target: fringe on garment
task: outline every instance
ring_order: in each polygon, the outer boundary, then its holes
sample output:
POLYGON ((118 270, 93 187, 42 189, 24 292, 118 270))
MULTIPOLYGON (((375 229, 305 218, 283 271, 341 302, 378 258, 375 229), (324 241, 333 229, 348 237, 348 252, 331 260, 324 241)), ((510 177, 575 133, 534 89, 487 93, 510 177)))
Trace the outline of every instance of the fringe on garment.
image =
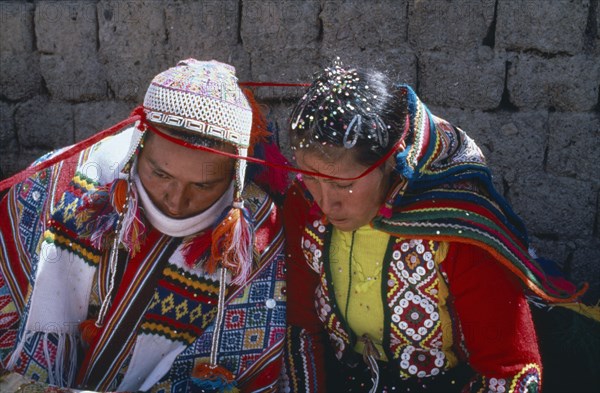
POLYGON ((7 370, 13 370, 17 363, 21 358, 25 345, 37 339, 38 335, 42 346, 45 365, 45 369, 47 373, 47 382, 52 385, 60 387, 68 387, 74 385, 77 370, 78 358, 78 348, 81 342, 79 336, 66 333, 40 332, 32 331, 25 331, 22 338, 18 343, 6 366, 7 370), (53 358, 51 351, 51 334, 57 338, 56 352, 53 358))

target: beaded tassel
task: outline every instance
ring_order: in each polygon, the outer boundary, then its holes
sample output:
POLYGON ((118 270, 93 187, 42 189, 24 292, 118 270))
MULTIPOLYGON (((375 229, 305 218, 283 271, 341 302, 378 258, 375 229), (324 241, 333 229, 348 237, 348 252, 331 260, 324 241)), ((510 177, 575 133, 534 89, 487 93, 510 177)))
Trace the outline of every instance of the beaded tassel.
POLYGON ((215 318, 214 325, 215 326, 212 337, 210 357, 208 364, 204 363, 198 364, 194 369, 192 373, 192 380, 194 384, 203 389, 234 393, 239 391, 235 386, 236 383, 234 374, 225 368, 217 364, 217 358, 224 315, 226 288, 226 277, 227 269, 221 267, 219 270, 219 293, 217 309, 217 314, 215 318))
POLYGON ((111 200, 118 214, 117 224, 114 233, 109 260, 109 287, 106 295, 102 302, 98 317, 94 320, 86 320, 80 323, 81 339, 89 345, 94 342, 101 330, 107 312, 111 302, 111 295, 114 289, 118 258, 118 249, 122 233, 124 218, 127 214, 129 210, 128 208, 130 197, 127 191, 127 181, 119 178, 114 186, 114 191, 111 200))

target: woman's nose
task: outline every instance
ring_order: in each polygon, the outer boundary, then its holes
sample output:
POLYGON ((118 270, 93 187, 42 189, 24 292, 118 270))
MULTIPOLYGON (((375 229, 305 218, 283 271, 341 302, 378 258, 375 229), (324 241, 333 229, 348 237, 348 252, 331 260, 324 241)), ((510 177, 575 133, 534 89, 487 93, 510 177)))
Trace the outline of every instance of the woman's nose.
POLYGON ((319 197, 317 200, 317 202, 321 208, 322 211, 327 215, 333 212, 341 206, 341 202, 335 192, 328 187, 326 186, 321 188, 319 197))

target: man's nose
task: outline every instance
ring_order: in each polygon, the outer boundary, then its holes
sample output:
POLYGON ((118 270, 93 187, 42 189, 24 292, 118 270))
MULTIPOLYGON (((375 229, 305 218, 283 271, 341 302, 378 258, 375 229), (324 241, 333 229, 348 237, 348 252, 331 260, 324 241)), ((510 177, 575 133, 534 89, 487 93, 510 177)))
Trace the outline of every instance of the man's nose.
POLYGON ((165 196, 165 204, 169 211, 166 213, 170 213, 172 215, 176 215, 181 214, 184 210, 187 204, 187 199, 185 187, 178 184, 174 183, 170 185, 166 195, 165 196))

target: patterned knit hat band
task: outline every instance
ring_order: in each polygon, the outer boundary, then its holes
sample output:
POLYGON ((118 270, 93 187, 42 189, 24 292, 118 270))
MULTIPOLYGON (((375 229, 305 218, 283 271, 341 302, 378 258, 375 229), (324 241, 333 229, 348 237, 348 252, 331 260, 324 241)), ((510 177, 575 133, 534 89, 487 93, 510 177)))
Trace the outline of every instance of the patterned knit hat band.
POLYGON ((144 105, 148 120, 154 123, 202 134, 208 137, 215 138, 242 148, 249 148, 252 123, 252 109, 244 94, 238 85, 234 67, 215 61, 200 61, 193 59, 188 59, 178 63, 176 67, 171 68, 161 73, 154 78, 145 94, 144 105))

